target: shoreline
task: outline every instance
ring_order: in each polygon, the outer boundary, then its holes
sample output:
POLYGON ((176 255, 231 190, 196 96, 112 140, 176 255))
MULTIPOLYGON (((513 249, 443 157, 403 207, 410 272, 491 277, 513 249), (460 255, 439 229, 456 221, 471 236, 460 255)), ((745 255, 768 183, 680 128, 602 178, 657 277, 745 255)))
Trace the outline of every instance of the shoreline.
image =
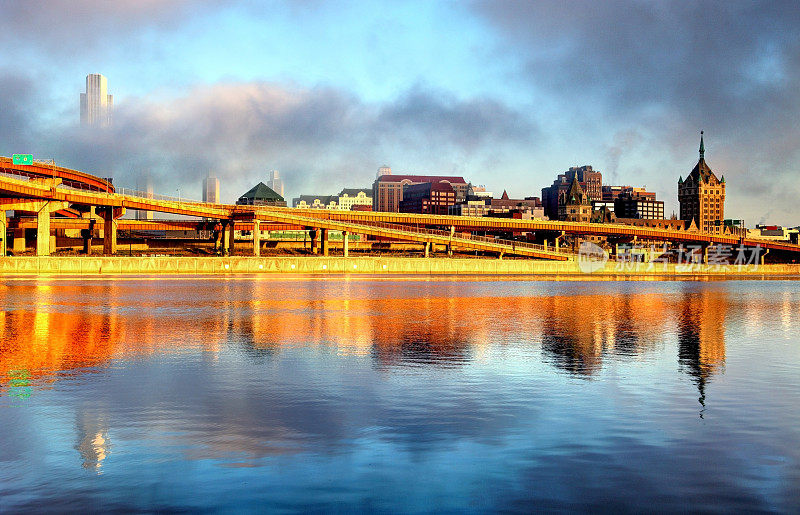
POLYGON ((0 277, 59 276, 131 276, 154 275, 177 276, 288 275, 320 276, 353 275, 467 276, 526 276, 561 277, 565 279, 592 278, 682 278, 705 277, 732 278, 775 278, 800 279, 800 264, 732 265, 713 265, 661 263, 591 263, 574 261, 564 262, 537 260, 401 257, 324 257, 320 256, 286 257, 199 257, 183 256, 141 257, 64 256, 60 257, 8 257, 0 259, 0 277))

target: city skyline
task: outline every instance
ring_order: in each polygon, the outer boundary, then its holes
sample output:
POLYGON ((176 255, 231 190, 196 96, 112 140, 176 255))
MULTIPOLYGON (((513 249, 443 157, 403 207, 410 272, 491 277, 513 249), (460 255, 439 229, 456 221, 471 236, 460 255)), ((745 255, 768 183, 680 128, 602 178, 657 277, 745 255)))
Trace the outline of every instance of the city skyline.
POLYGON ((369 186, 379 165, 389 162, 399 174, 463 176, 496 192, 506 188, 514 198, 536 195, 555 175, 573 166, 592 165, 611 183, 645 186, 666 201, 665 213, 678 212, 675 181, 695 165, 696 133, 704 128, 710 167, 728 179, 726 217, 796 226, 794 199, 800 192, 793 178, 798 167, 797 129, 800 24, 796 8, 790 2, 667 4, 609 2, 587 8, 588 3, 353 3, 349 4, 276 2, 263 7, 236 2, 167 5, 120 3, 113 9, 98 9, 94 1, 31 10, 24 2, 10 2, 2 25, 7 52, 0 68, 3 155, 25 151, 67 166, 114 177, 116 184, 136 184, 131 171, 151 169, 156 191, 195 190, 210 169, 225 183, 224 202, 267 177, 263 170, 280 169, 287 192, 322 191, 333 181, 339 186, 369 186), (114 83, 115 124, 101 137, 77 126, 74 104, 83 76, 99 70, 114 83), (23 28, 45 34, 35 40, 21 36, 23 28), (197 33, 215 33, 215 38, 194 38, 197 33), (13 66, 12 59, 26 61, 27 67, 13 66))

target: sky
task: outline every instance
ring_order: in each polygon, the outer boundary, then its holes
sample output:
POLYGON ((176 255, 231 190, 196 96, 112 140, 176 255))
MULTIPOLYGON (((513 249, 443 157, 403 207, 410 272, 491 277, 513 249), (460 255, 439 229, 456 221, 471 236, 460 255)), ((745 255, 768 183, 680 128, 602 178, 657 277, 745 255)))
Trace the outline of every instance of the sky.
POLYGON ((277 169, 282 173, 288 199, 301 194, 334 194, 344 188, 370 187, 379 166, 390 165, 394 173, 458 175, 499 195, 505 188, 512 197, 536 196, 570 166, 592 165, 608 184, 645 186, 665 202, 667 215, 677 210, 677 179, 688 174, 697 162, 700 130, 705 130, 706 162, 727 182, 726 218, 743 218, 749 227, 757 223, 800 225, 796 202, 800 194, 800 10, 796 1, 535 1, 374 1, 74 0, 4 0, 0 32, 0 156, 26 152, 71 168, 114 178, 117 187, 141 187, 149 179, 156 193, 200 199, 202 178, 219 176, 223 201, 232 201, 277 169), (105 74, 114 101, 113 126, 103 131, 79 126, 79 99, 88 73, 105 74))

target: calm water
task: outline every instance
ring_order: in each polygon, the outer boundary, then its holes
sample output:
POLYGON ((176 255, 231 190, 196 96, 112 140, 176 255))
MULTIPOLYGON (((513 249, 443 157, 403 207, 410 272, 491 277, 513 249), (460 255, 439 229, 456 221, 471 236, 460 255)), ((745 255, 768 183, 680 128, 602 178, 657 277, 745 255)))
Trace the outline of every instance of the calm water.
POLYGON ((800 283, 779 281, 661 282, 573 282, 369 279, 141 279, 5 281, 0 293, 0 512, 109 510, 438 511, 553 510, 654 511, 799 511, 800 503, 800 283))

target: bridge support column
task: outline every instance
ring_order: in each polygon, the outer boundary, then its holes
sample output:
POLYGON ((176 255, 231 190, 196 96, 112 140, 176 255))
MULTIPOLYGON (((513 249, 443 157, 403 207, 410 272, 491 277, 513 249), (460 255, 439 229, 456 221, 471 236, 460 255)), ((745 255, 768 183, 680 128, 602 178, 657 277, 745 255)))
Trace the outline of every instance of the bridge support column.
POLYGON ((261 232, 260 227, 260 220, 253 220, 253 232, 252 230, 253 237, 253 255, 256 257, 260 257, 261 242, 260 241, 261 232))
POLYGON ((227 241, 228 253, 233 256, 235 249, 235 225, 232 219, 228 225, 226 237, 227 241))
POLYGON ((554 241, 555 243, 555 251, 558 252, 560 251, 560 239, 564 237, 565 236, 565 232, 563 230, 560 235, 556 237, 554 241))
POLYGON ((453 253, 452 249, 452 245, 450 244, 448 244, 447 247, 447 253, 449 257, 452 257, 453 253))
POLYGON ((7 219, 5 210, 0 210, 0 230, 3 230, 0 233, 0 257, 5 257, 7 253, 7 232, 8 234, 7 225, 7 219))
POLYGON ((117 248, 117 223, 114 217, 113 209, 109 208, 103 212, 104 226, 103 231, 104 255, 115 255, 117 248))
POLYGON ((49 256, 51 251, 50 246, 50 209, 46 203, 37 213, 37 229, 36 252, 36 256, 49 256))
POLYGON ((83 240, 83 253, 86 255, 91 255, 92 251, 92 229, 81 229, 81 236, 83 240))
POLYGON ((322 255, 327 257, 329 254, 329 238, 328 229, 320 229, 321 235, 321 245, 322 255))
POLYGON ((319 254, 319 231, 312 228, 309 232, 310 239, 311 249, 312 254, 319 254))
POLYGON ((429 257, 430 253, 430 249, 431 243, 429 242, 425 242, 424 247, 424 257, 427 258, 429 257))
POLYGON ((543 242, 544 251, 547 252, 548 250, 548 242, 545 238, 543 242))
POLYGON ((502 250, 499 254, 499 258, 497 259, 501 260, 503 259, 504 253, 502 250))
POLYGON ((26 249, 25 229, 13 229, 13 236, 12 249, 15 254, 23 253, 26 249))
POLYGON ((348 258, 349 254, 349 248, 348 231, 344 231, 342 232, 343 242, 343 256, 348 258))
POLYGON ((765 264, 765 259, 766 255, 768 255, 770 251, 770 249, 763 249, 763 251, 760 256, 760 264, 763 265, 765 264))
POLYGON ((224 228, 218 229, 215 227, 213 230, 213 249, 215 253, 219 253, 219 252, 223 251, 223 246, 224 246, 223 242, 224 228))

